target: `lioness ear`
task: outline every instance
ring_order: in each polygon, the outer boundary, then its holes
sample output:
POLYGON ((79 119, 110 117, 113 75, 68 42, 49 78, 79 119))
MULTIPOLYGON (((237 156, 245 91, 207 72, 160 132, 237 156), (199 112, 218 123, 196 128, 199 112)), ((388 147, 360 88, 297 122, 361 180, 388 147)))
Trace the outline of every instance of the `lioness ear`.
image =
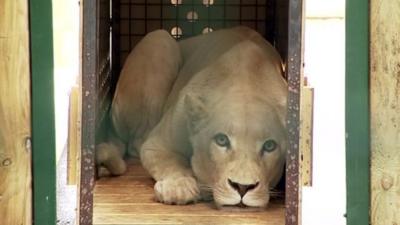
POLYGON ((204 119, 207 115, 207 113, 205 105, 205 99, 199 96, 196 96, 187 94, 184 98, 184 109, 188 119, 189 125, 189 126, 193 132, 196 132, 199 128, 199 122, 204 119))

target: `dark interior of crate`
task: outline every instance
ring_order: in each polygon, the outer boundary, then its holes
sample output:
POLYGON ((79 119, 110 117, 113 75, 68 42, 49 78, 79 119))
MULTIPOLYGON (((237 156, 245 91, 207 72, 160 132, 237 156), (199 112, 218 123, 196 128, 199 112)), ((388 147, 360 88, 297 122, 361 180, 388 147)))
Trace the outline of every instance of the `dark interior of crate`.
POLYGON ((249 0, 245 1, 235 0, 161 0, 136 1, 120 0, 119 9, 119 18, 114 18, 116 28, 115 32, 119 32, 114 36, 119 40, 113 44, 118 50, 119 54, 116 59, 119 66, 122 66, 125 59, 130 51, 140 40, 146 33, 159 29, 164 29, 168 31, 177 39, 181 39, 223 28, 241 25, 247 26, 256 30, 270 41, 274 43, 274 30, 275 26, 274 21, 275 4, 273 0, 249 0))
POLYGON ((113 60, 115 66, 114 69, 120 69, 131 49, 140 41, 143 36, 152 31, 159 29, 165 29, 174 37, 178 40, 224 28, 242 25, 247 26, 256 30, 272 43, 277 46, 282 55, 286 51, 284 47, 286 27, 282 27, 282 19, 286 17, 283 1, 271 0, 122 0, 114 1, 113 10, 113 51, 115 52, 113 60), (282 12, 278 14, 278 10, 282 12))

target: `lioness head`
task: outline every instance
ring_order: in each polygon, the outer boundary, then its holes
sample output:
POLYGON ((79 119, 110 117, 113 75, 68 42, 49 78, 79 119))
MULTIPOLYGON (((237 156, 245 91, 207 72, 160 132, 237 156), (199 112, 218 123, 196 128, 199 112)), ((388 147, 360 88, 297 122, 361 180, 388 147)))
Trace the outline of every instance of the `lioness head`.
POLYGON ((256 96, 245 98, 235 97, 236 101, 230 101, 226 98, 222 98, 209 105, 200 98, 187 96, 185 101, 191 118, 190 130, 191 130, 190 138, 193 149, 192 168, 200 183, 202 188, 207 187, 212 194, 217 207, 232 206, 266 207, 269 200, 269 190, 277 184, 283 173, 287 143, 287 135, 285 130, 284 119, 285 113, 277 106, 256 96))
POLYGON ((213 81, 214 87, 206 90, 200 88, 200 93, 190 93, 186 95, 184 100, 185 110, 188 116, 189 134, 193 152, 191 163, 192 168, 200 184, 200 188, 207 189, 211 192, 217 207, 232 206, 244 206, 262 208, 266 207, 269 201, 269 190, 278 183, 283 173, 286 155, 287 141, 287 134, 285 126, 287 89, 286 83, 281 76, 281 71, 271 63, 263 63, 270 62, 259 50, 251 45, 244 45, 244 47, 234 49, 228 59, 223 58, 218 62, 203 71, 208 77, 205 84, 198 84, 201 88, 213 81))

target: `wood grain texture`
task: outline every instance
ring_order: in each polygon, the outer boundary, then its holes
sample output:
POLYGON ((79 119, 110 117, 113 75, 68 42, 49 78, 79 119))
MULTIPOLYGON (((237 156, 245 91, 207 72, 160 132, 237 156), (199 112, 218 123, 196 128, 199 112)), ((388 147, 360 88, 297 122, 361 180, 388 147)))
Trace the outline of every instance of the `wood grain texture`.
MULTIPOLYGON (((79 15, 80 15, 79 22, 79 58, 79 76, 77 80, 78 86, 80 88, 78 98, 79 103, 78 104, 78 114, 79 116, 78 121, 79 119, 78 135, 79 145, 77 157, 78 157, 77 162, 78 163, 77 168, 77 177, 79 178, 77 181, 77 203, 80 203, 81 187, 81 169, 82 161, 81 163, 82 155, 82 125, 83 123, 82 118, 83 112, 82 107, 83 95, 82 97, 83 83, 83 78, 82 80, 83 74, 83 9, 82 4, 80 4, 79 9, 80 10, 79 15)), ((80 207, 77 207, 76 212, 76 217, 75 224, 80 225, 80 207)))
POLYGON ((30 142, 31 130, 30 99, 30 75, 28 15, 28 10, 27 1, 23 0, 1 0, 0 5, 0 116, 0 221, 1 224, 10 224, 27 225, 32 223, 31 178, 31 146, 30 142))
POLYGON ((222 210, 217 210, 211 202, 198 203, 193 205, 177 206, 164 205, 155 201, 153 190, 154 182, 144 169, 139 165, 137 161, 130 161, 128 171, 124 176, 116 177, 107 177, 99 179, 96 183, 94 193, 94 206, 93 225, 110 224, 169 224, 173 225, 186 224, 205 225, 218 224, 237 225, 246 224, 257 225, 261 224, 268 225, 283 225, 285 211, 283 202, 277 201, 273 201, 266 211, 258 212, 242 212, 222 210))
POLYGON ((313 125, 313 88, 307 86, 302 87, 300 103, 300 145, 301 161, 300 165, 301 169, 301 182, 303 186, 312 186, 312 161, 313 125))
POLYGON ((67 174, 67 185, 76 185, 78 178, 77 170, 78 164, 78 149, 80 149, 80 145, 79 130, 81 129, 78 129, 80 120, 80 114, 78 114, 79 100, 79 87, 73 87, 70 94, 69 109, 68 137, 68 141, 67 174))
POLYGON ((371 0, 371 6, 370 29, 371 33, 370 38, 371 42, 370 47, 371 61, 370 65, 371 131, 371 220, 372 225, 389 225, 400 224, 400 215, 399 211, 400 205, 400 106, 400 15, 400 0, 371 0))

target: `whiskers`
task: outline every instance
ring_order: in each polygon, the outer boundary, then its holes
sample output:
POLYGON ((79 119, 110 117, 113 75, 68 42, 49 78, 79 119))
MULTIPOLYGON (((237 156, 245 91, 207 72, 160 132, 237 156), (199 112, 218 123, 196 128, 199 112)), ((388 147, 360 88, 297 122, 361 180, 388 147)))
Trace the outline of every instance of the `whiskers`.
POLYGON ((210 201, 214 200, 217 206, 221 207, 224 206, 231 205, 235 206, 241 202, 248 206, 265 208, 267 206, 269 199, 277 200, 284 199, 285 196, 284 191, 273 189, 268 190, 265 185, 261 184, 258 188, 246 194, 242 199, 239 194, 225 183, 220 182, 212 185, 201 183, 197 184, 200 190, 202 201, 210 201))
POLYGON ((229 187, 226 183, 221 182, 216 185, 213 190, 213 194, 216 205, 235 205, 239 203, 240 203, 241 199, 240 195, 235 191, 229 187))
POLYGON ((198 185, 201 191, 202 190, 207 191, 211 191, 212 193, 212 186, 205 184, 199 183, 198 185))
POLYGON ((271 198, 278 199, 282 199, 286 196, 285 195, 284 191, 275 189, 270 189, 269 192, 271 198))
POLYGON ((198 186, 200 190, 200 193, 202 201, 212 201, 213 199, 213 190, 212 186, 206 185, 208 184, 203 184, 199 183, 198 186))

